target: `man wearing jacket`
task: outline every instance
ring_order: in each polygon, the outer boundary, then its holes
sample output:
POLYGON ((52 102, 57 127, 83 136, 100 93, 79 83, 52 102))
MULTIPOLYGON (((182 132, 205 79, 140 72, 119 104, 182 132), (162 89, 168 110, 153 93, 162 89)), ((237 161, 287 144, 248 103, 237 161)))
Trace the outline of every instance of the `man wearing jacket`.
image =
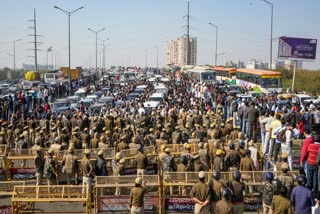
POLYGON ((307 151, 307 176, 307 184, 308 188, 312 190, 315 194, 317 192, 318 176, 318 167, 317 158, 318 152, 320 148, 320 137, 318 134, 315 138, 315 143, 311 144, 309 144, 307 151))
POLYGON ((305 139, 302 146, 301 150, 300 165, 300 166, 304 167, 304 170, 307 178, 308 178, 307 167, 307 160, 308 158, 307 153, 308 147, 309 145, 315 143, 313 135, 312 137, 310 131, 311 130, 305 130, 304 133, 305 139))

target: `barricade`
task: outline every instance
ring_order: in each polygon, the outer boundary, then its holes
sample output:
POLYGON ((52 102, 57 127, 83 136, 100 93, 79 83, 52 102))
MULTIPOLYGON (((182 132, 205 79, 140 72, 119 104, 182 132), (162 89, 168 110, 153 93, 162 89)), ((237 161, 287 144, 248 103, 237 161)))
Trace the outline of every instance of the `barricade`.
MULTIPOLYGON (((164 206, 167 213, 194 213, 194 203, 190 197, 190 192, 193 185, 199 181, 197 172, 165 172, 163 176, 164 178, 163 182, 164 190, 164 206)), ((252 212, 256 212, 262 209, 262 200, 261 196, 263 184, 267 171, 255 171, 251 172, 245 171, 241 171, 242 179, 246 186, 246 190, 244 202, 245 211, 252 212)), ((230 171, 228 172, 221 172, 221 177, 220 181, 223 185, 227 185, 227 180, 232 180, 233 173, 230 171)), ((207 172, 206 175, 205 182, 207 183, 212 176, 212 172, 207 172)), ((298 175, 298 171, 293 171, 292 174, 295 178, 298 175)), ((276 174, 281 172, 273 172, 276 174)))
MULTIPOLYGON (((135 156, 138 152, 138 149, 136 148, 132 149, 128 149, 124 150, 121 151, 123 157, 128 158, 135 156)), ((155 153, 155 147, 153 146, 148 146, 150 147, 145 147, 143 148, 144 154, 148 156, 150 155, 154 155, 155 153)))
POLYGON ((3 197, 7 196, 11 196, 14 189, 14 186, 25 186, 25 181, 3 181, 5 182, 0 182, 0 196, 3 197))
POLYGON ((82 213, 91 214, 91 199, 88 185, 87 187, 78 186, 54 185, 50 186, 46 185, 42 185, 40 186, 15 186, 13 191, 11 205, 12 213, 26 213, 24 212, 33 213, 39 212, 46 213, 82 213), (77 203, 81 206, 76 206, 82 208, 80 209, 71 208, 73 209, 68 210, 64 205, 62 210, 59 210, 60 206, 49 206, 47 206, 51 208, 46 208, 46 210, 40 210, 35 208, 38 204, 42 203, 53 203, 51 202, 68 203, 77 203), (84 211, 81 204, 85 204, 85 211, 84 211), (54 208, 56 210, 48 210, 54 208))
MULTIPOLYGON (((128 213, 130 209, 129 206, 129 197, 131 188, 136 184, 134 184, 136 176, 97 176, 94 190, 95 198, 94 196, 95 209, 95 213, 128 213)), ((147 188, 147 192, 144 198, 144 207, 145 211, 159 212, 160 206, 160 201, 162 198, 160 192, 160 183, 158 175, 144 175, 143 178, 143 182, 147 188)))
MULTIPOLYGON (((183 144, 165 144, 166 148, 170 148, 171 150, 170 154, 171 153, 173 155, 179 155, 186 151, 183 144)), ((196 154, 199 149, 198 146, 198 144, 190 144, 191 146, 191 152, 192 154, 196 154)))

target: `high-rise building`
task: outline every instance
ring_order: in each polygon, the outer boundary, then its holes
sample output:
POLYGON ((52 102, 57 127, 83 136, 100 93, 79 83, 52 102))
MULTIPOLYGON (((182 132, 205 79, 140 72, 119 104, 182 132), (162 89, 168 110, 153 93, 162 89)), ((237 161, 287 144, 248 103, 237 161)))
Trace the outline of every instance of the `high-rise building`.
MULTIPOLYGON (((188 41, 186 36, 178 38, 176 40, 172 40, 168 42, 167 53, 167 64, 172 64, 182 66, 187 65, 187 53, 188 55, 187 46, 188 48, 187 41, 188 41)), ((196 65, 197 63, 197 38, 195 37, 191 37, 189 38, 190 50, 190 65, 196 65)))

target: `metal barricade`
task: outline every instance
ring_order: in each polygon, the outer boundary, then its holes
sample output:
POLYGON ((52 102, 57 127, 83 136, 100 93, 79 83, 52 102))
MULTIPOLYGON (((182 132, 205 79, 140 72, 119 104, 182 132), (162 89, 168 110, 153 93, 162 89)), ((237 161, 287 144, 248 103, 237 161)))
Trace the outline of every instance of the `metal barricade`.
POLYGON ((56 213, 78 213, 84 212, 88 214, 91 213, 91 199, 89 190, 89 186, 81 187, 83 186, 76 186, 68 185, 70 186, 62 185, 42 185, 40 186, 15 186, 13 191, 11 203, 12 213, 26 213, 24 212, 33 213, 37 212, 56 213), (48 209, 44 210, 40 210, 36 208, 38 203, 53 203, 51 202, 68 203, 81 203, 85 204, 85 212, 81 206, 77 206, 77 210, 73 207, 68 210, 64 205, 61 209, 60 206, 48 206, 48 209))
MULTIPOLYGON (((136 155, 138 153, 138 149, 136 148, 132 149, 128 149, 124 150, 121 151, 123 157, 125 158, 129 158, 136 155)), ((155 147, 153 146, 149 146, 151 147, 145 147, 143 148, 144 152, 144 154, 148 156, 150 155, 154 155, 155 153, 155 147)))
MULTIPOLYGON (((130 192, 135 183, 136 176, 97 176, 95 185, 94 192, 95 213, 128 213, 130 209, 129 204, 129 198, 130 192)), ((162 198, 160 192, 160 183, 158 175, 144 175, 143 178, 143 183, 147 189, 147 193, 144 197, 144 207, 145 211, 159 212, 160 206, 160 201, 162 198)))

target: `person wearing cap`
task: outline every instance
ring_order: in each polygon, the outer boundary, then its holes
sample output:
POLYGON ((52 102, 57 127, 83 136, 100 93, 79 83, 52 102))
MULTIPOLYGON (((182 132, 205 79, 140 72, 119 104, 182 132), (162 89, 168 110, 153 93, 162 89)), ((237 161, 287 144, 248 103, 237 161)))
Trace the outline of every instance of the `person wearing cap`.
POLYGON ((146 145, 144 146, 155 146, 156 144, 156 137, 153 132, 155 130, 152 128, 149 129, 149 133, 150 134, 146 135, 146 145))
POLYGON ((114 159, 112 161, 111 165, 113 173, 114 176, 118 176, 117 175, 116 173, 119 167, 120 163, 119 162, 121 158, 122 160, 122 154, 121 152, 117 152, 114 159))
POLYGON ((69 147, 68 149, 68 153, 65 155, 64 156, 61 164, 64 169, 64 172, 66 176, 67 181, 67 185, 71 185, 71 181, 74 180, 77 185, 77 176, 79 168, 77 155, 76 157, 74 154, 74 149, 73 147, 69 147))
POLYGON ((224 169, 223 154, 224 154, 223 150, 219 149, 217 150, 215 155, 216 155, 213 162, 213 170, 220 171, 222 171, 224 169))
MULTIPOLYGON (((185 174, 183 173, 190 171, 189 168, 188 163, 188 159, 187 161, 186 157, 182 157, 184 158, 181 158, 181 162, 177 164, 177 170, 179 178, 180 181, 183 181, 185 177, 185 174)), ((186 187, 179 186, 179 195, 187 195, 187 192, 188 188, 186 187)), ((180 183, 184 183, 185 182, 178 182, 180 183)))
POLYGON ((274 171, 278 173, 275 174, 280 175, 282 170, 281 169, 281 165, 284 163, 288 163, 288 159, 286 158, 288 158, 288 154, 286 153, 282 153, 280 157, 280 162, 275 165, 274 170, 274 171))
POLYGON ((244 196, 243 194, 245 190, 245 184, 241 181, 242 177, 240 171, 234 171, 233 174, 233 178, 229 186, 233 193, 232 197, 233 211, 234 214, 243 214, 244 210, 244 196))
POLYGON ((95 132, 93 137, 90 141, 90 148, 93 149, 97 149, 98 147, 99 140, 98 137, 98 132, 95 132))
POLYGON ((56 160, 53 159, 54 154, 54 150, 50 149, 48 151, 48 156, 45 163, 45 168, 44 172, 46 175, 47 179, 47 183, 50 185, 57 185, 58 183, 58 177, 57 164, 56 160))
POLYGON ((226 187, 222 189, 222 199, 217 202, 216 205, 216 213, 219 214, 234 214, 232 200, 233 193, 231 189, 226 187))
POLYGON ((241 158, 240 152, 235 150, 235 146, 234 143, 231 142, 229 146, 230 151, 226 157, 225 163, 227 169, 228 167, 229 171, 234 171, 239 169, 241 158))
POLYGON ((121 138, 123 139, 120 141, 121 142, 117 144, 117 150, 115 151, 120 152, 122 152, 120 151, 125 150, 129 148, 127 143, 124 141, 126 136, 125 135, 121 138))
POLYGON ((277 177, 279 181, 280 181, 282 185, 286 187, 287 191, 286 197, 289 199, 290 199, 291 192, 293 188, 294 184, 294 179, 290 173, 289 172, 289 165, 286 163, 282 163, 281 167, 282 171, 282 173, 277 177))
POLYGON ((167 139, 166 141, 165 138, 165 134, 166 133, 162 132, 160 134, 160 139, 156 139, 156 151, 159 151, 160 147, 163 145, 169 144, 168 143, 167 139))
POLYGON ((251 154, 251 159, 253 160, 256 170, 259 170, 260 169, 259 162, 260 158, 260 154, 258 150, 255 146, 255 144, 253 140, 250 140, 248 143, 248 150, 250 150, 251 154))
POLYGON ((144 214, 144 196, 146 193, 146 189, 142 183, 143 181, 141 177, 137 177, 135 180, 135 186, 131 189, 129 199, 130 200, 129 204, 130 208, 130 213, 133 214, 144 214))
POLYGON ((193 185, 190 195, 195 204, 194 213, 197 214, 208 214, 209 212, 209 204, 211 199, 210 190, 209 186, 205 183, 205 179, 206 175, 204 171, 200 171, 198 174, 199 180, 199 182, 193 185))
POLYGON ((99 150, 98 152, 98 156, 96 160, 95 161, 94 167, 95 175, 98 176, 107 176, 107 162, 103 156, 104 153, 103 150, 99 150))
POLYGON ((45 160, 42 150, 39 146, 36 150, 36 156, 34 160, 36 175, 36 185, 42 185, 42 181, 44 172, 45 160))
POLYGON ((89 148, 90 141, 90 137, 88 132, 88 128, 84 128, 83 131, 82 135, 81 133, 82 144, 82 148, 84 149, 89 148))
POLYGON ((209 180, 208 185, 210 189, 211 200, 210 205, 210 209, 211 213, 217 213, 216 208, 216 203, 220 200, 222 199, 222 195, 223 185, 219 180, 220 180, 220 172, 216 170, 214 170, 212 174, 212 178, 209 180))
POLYGON ((201 158, 199 158, 202 163, 203 163, 208 170, 210 167, 210 152, 208 147, 208 143, 199 143, 198 145, 199 151, 198 149, 198 153, 200 157, 201 158))
POLYGON ((182 142, 182 138, 180 128, 181 127, 177 126, 176 125, 175 130, 172 134, 172 144, 180 144, 182 142))
POLYGON ((147 167, 148 165, 148 160, 146 155, 144 154, 143 147, 142 145, 139 145, 137 149, 138 151, 138 152, 135 156, 136 161, 137 165, 137 176, 141 176, 143 178, 144 175, 147 167))
POLYGON ((90 154, 91 154, 90 150, 86 149, 84 151, 84 155, 82 160, 81 161, 81 169, 83 177, 83 181, 82 185, 83 185, 82 193, 84 193, 84 186, 88 185, 89 187, 89 192, 91 192, 92 178, 93 167, 90 161, 90 154))

